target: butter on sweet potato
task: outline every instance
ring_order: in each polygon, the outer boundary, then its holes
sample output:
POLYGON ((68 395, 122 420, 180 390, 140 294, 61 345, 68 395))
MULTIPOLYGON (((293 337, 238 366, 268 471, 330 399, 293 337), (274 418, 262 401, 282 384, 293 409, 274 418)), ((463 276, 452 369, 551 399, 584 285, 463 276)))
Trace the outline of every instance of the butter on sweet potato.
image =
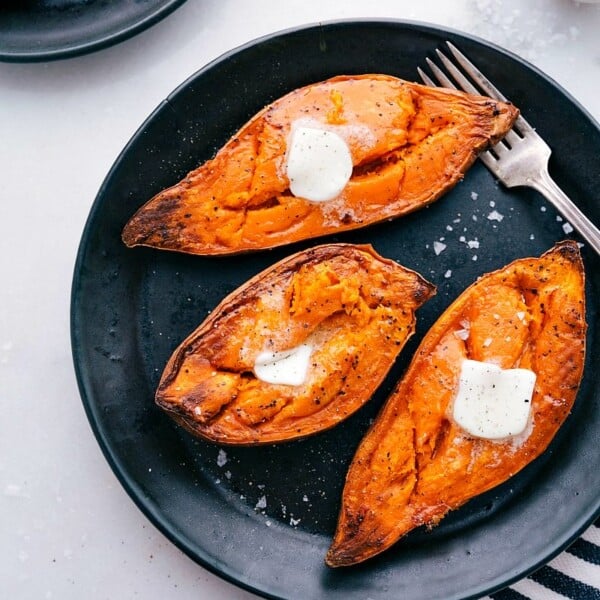
POLYGON ((368 401, 383 379, 415 327, 415 312, 434 292, 434 287, 416 273, 380 256, 369 246, 332 244, 318 246, 291 256, 262 272, 229 295, 193 333, 177 348, 166 366, 156 393, 156 403, 190 431, 206 439, 225 444, 249 445, 279 442, 307 436, 334 426, 368 401), (285 351, 307 343, 312 349, 305 380, 298 386, 268 383, 253 375, 256 357, 266 351, 285 351))
POLYGON ((576 242, 562 242, 540 257, 522 259, 481 278, 454 301, 425 336, 404 376, 358 448, 347 475, 337 529, 325 562, 333 567, 355 564, 384 551, 414 527, 436 525, 449 511, 508 479, 544 451, 571 410, 583 371, 585 344, 584 271, 576 242), (521 367, 532 370, 537 376, 532 400, 529 426, 520 437, 494 441, 470 436, 454 423, 448 409, 455 395, 461 362, 464 358, 494 363, 503 368, 521 367), (470 335, 463 335, 466 325, 470 335))
POLYGON ((511 127, 518 114, 514 106, 489 98, 444 88, 432 88, 381 74, 341 76, 295 90, 263 109, 238 131, 213 158, 200 166, 175 185, 159 193, 140 208, 124 227, 122 238, 127 246, 141 245, 200 255, 231 254, 278 246, 339 231, 355 229, 380 221, 401 216, 433 202, 461 179, 480 151, 502 138, 511 127), (291 194, 285 163, 292 126, 303 123, 338 133, 345 139, 351 154, 353 169, 350 179, 338 197, 324 202, 314 202, 291 194))

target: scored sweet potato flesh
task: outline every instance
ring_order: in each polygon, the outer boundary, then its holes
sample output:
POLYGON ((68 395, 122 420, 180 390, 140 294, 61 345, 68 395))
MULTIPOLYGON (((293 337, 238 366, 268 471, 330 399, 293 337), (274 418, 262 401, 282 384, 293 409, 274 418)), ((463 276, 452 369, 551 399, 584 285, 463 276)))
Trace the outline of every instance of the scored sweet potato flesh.
POLYGON ((332 567, 351 565, 384 551, 410 530, 421 525, 434 526, 451 510, 511 477, 545 450, 572 407, 582 375, 585 344, 584 274, 578 248, 574 242, 562 242, 539 258, 522 259, 483 277, 470 287, 448 308, 425 336, 409 368, 358 448, 347 475, 337 530, 325 561, 332 567), (523 367, 537 374, 528 428, 517 437, 495 441, 469 436, 452 420, 451 409, 463 358, 495 363, 503 368, 523 367))
POLYGON ((278 442, 310 435, 333 426, 349 416, 368 400, 386 375, 404 344, 414 331, 416 310, 434 293, 434 287, 416 273, 380 256, 369 246, 330 244, 316 247, 288 257, 255 277, 228 296, 196 330, 175 350, 164 371, 156 395, 156 403, 194 434, 219 443, 248 445, 278 442), (256 377, 253 370, 257 356, 266 351, 281 352, 295 348, 304 343, 312 348, 305 380, 297 385, 269 383, 256 377))
POLYGON ((277 246, 342 230, 354 229, 411 212, 434 201, 460 180, 479 152, 505 135, 518 115, 518 110, 510 104, 450 89, 432 88, 385 75, 339 76, 295 90, 262 110, 237 132, 215 156, 190 173, 179 183, 159 193, 140 208, 125 226, 122 236, 127 246, 142 245, 200 255, 229 254, 277 246), (345 139, 351 154, 353 169, 352 176, 338 197, 325 202, 314 202, 292 195, 286 169, 286 155, 290 134, 294 123, 309 123, 337 133, 345 139))

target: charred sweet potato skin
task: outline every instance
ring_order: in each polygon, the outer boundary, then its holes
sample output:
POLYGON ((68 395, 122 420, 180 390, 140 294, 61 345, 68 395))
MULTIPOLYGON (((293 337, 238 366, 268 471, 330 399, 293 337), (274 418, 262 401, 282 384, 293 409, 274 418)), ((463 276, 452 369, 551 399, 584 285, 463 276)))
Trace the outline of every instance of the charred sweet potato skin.
POLYGON ((421 525, 435 526, 447 512, 460 506, 473 497, 507 480, 544 451, 571 410, 582 375, 585 347, 584 272, 577 245, 573 242, 562 242, 539 258, 518 260, 505 268, 482 277, 451 304, 426 335, 405 375, 389 399, 359 447, 347 475, 337 529, 325 561, 332 567, 352 565, 384 551, 410 530, 421 525), (454 398, 462 358, 498 363, 503 368, 521 367, 533 370, 537 376, 528 429, 516 438, 494 441, 469 436, 453 422, 449 408, 454 398), (470 330, 467 339, 463 339, 465 326, 470 330))
POLYGON ((434 287, 416 273, 380 256, 369 246, 330 244, 315 247, 288 257, 255 277, 229 295, 193 333, 175 350, 164 371, 156 393, 156 402, 179 423, 196 435, 221 444, 252 445, 279 442, 307 436, 334 426, 361 407, 371 396, 389 370, 404 344, 414 331, 416 310, 434 293, 434 287), (313 347, 305 382, 297 386, 267 383, 254 376, 253 367, 257 356, 264 351, 285 351, 304 343, 313 347))
POLYGON ((427 87, 385 75, 341 76, 293 91, 265 108, 240 129, 213 158, 188 174, 182 181, 158 194, 139 209, 123 229, 122 239, 128 247, 140 245, 200 255, 231 254, 278 246, 343 230, 350 230, 409 213, 434 201, 460 180, 479 152, 505 135, 519 113, 513 105, 454 90, 427 87), (349 145, 354 169, 351 179, 338 197, 326 202, 313 202, 291 195, 285 167, 287 144, 292 125, 300 120, 341 133, 349 145))

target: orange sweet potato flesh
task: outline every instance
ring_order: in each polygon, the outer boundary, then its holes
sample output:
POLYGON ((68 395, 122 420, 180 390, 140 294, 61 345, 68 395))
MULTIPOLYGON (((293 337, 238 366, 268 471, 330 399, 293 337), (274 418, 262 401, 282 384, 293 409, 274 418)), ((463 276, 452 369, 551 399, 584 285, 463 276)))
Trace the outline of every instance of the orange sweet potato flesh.
POLYGON ((361 407, 376 390, 415 327, 415 312, 434 292, 434 287, 416 273, 380 256, 369 246, 330 244, 297 253, 262 272, 229 295, 193 333, 177 348, 166 366, 156 393, 156 402, 178 422, 194 434, 221 444, 250 445, 279 442, 307 436, 334 426, 361 407), (272 384, 257 378, 253 372, 255 358, 263 351, 286 351, 304 343, 312 347, 306 379, 299 385, 272 384))
POLYGON ((479 152, 506 135, 519 112, 510 104, 449 89, 431 88, 385 75, 341 76, 295 90, 265 108, 240 129, 214 157, 190 173, 179 183, 161 192, 140 208, 125 226, 122 237, 127 246, 141 245, 200 255, 230 254, 273 247, 344 230, 354 229, 411 212, 433 202, 460 180, 479 152), (349 143, 354 173, 339 197, 326 202, 313 202, 291 195, 285 166, 287 142, 293 123, 302 120, 339 133, 349 143))
POLYGON ((562 242, 539 258, 522 259, 483 277, 470 287, 448 308, 425 336, 407 371, 357 450, 346 479, 338 525, 325 562, 332 567, 352 565, 382 552, 415 527, 435 525, 450 511, 511 477, 545 450, 572 407, 582 375, 585 345, 584 273, 577 245, 573 242, 562 242), (528 427, 519 437, 493 441, 469 436, 452 421, 450 408, 456 391, 461 362, 464 358, 497 363, 503 368, 521 367, 533 370, 537 375, 528 427), (466 325, 470 336, 464 341, 464 331, 466 325))

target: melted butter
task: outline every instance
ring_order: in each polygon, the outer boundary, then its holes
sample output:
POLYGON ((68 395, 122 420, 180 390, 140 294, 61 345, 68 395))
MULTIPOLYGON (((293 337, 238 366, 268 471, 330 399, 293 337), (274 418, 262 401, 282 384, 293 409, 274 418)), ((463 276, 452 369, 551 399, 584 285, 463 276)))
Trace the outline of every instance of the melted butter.
POLYGON ((302 385, 305 381, 308 370, 310 357, 312 350, 312 346, 305 344, 301 344, 293 348, 283 351, 277 352, 265 351, 260 353, 256 358, 254 366, 254 373, 256 377, 262 381, 269 383, 296 386, 302 385))
POLYGON ((340 194, 348 182, 352 174, 352 157, 347 143, 341 136, 332 131, 311 127, 297 126, 292 129, 289 142, 286 168, 292 194, 297 197, 301 197, 314 202, 322 202, 334 199, 340 194))
POLYGON ((464 360, 462 364, 458 389, 453 408, 453 420, 472 436, 489 439, 501 439, 518 435, 525 431, 528 423, 536 377, 535 372, 525 369, 502 369, 494 364, 470 360, 464 360))

